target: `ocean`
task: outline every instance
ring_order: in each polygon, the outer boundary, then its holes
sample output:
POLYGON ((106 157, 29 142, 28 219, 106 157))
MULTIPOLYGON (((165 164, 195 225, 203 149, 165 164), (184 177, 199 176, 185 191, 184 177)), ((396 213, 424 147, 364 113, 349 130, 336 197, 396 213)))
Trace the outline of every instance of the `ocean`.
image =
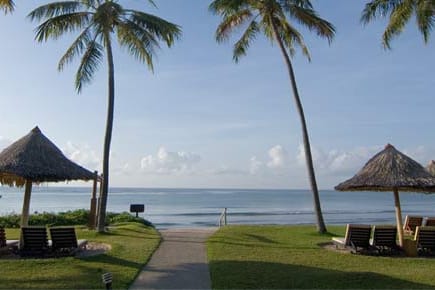
MULTIPOLYGON (((139 215, 152 222, 158 228, 217 226, 222 209, 227 208, 229 224, 315 224, 315 218, 313 211, 312 193, 308 190, 234 189, 173 189, 151 188, 112 188, 109 194, 107 211, 120 212, 129 211, 131 204, 145 204, 145 212, 139 215)), ((324 218, 327 224, 365 223, 370 224, 395 224, 394 200, 392 192, 339 192, 331 190, 320 190, 320 196, 324 218)), ((91 192, 91 188, 73 187, 34 186, 30 206, 30 212, 60 212, 85 208, 89 208, 91 192)), ((435 216, 435 195, 428 195, 417 193, 400 193, 403 215, 435 216)), ((0 187, 0 215, 21 212, 24 189, 7 187, 0 187)))

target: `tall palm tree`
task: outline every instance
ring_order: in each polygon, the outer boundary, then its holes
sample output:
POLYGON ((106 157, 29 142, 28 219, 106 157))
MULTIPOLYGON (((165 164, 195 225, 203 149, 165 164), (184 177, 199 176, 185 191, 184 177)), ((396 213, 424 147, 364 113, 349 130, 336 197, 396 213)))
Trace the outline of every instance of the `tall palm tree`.
POLYGON ((333 25, 318 16, 309 0, 214 0, 209 7, 212 12, 223 18, 216 31, 216 38, 217 42, 227 41, 232 33, 239 28, 245 28, 239 40, 235 43, 233 51, 233 59, 237 63, 242 56, 246 55, 249 46, 260 32, 273 42, 277 43, 283 57, 288 70, 294 99, 301 123, 307 168, 314 199, 314 206, 317 219, 317 228, 320 233, 326 233, 326 229, 321 210, 320 201, 314 169, 307 126, 302 105, 299 94, 291 58, 295 53, 296 47, 300 48, 305 56, 310 60, 310 54, 301 34, 295 26, 296 22, 331 42, 335 32, 333 25))
POLYGON ((0 0, 0 10, 4 10, 5 13, 12 12, 14 9, 15 5, 13 0, 0 0))
MULTIPOLYGON (((79 32, 78 36, 59 61, 58 70, 62 71, 65 65, 70 63, 75 57, 81 57, 81 61, 75 77, 75 87, 80 94, 84 84, 90 83, 95 72, 102 61, 105 51, 108 68, 108 104, 103 159, 103 172, 102 193, 100 202, 98 222, 98 231, 104 231, 109 179, 109 157, 113 123, 115 88, 113 55, 112 50, 115 35, 120 46, 125 47, 129 53, 139 61, 146 64, 150 70, 153 70, 153 58, 160 41, 164 41, 169 48, 181 34, 180 27, 153 15, 136 10, 126 9, 115 0, 72 0, 55 2, 41 6, 32 11, 28 17, 32 20, 43 21, 36 29, 36 41, 41 42, 57 38, 69 32, 79 32)), ((148 0, 151 4, 155 6, 153 0, 148 0)))
POLYGON ((425 43, 427 43, 429 39, 430 33, 435 23, 435 1, 431 0, 373 0, 365 5, 365 7, 362 13, 361 20, 365 24, 367 24, 378 17, 387 17, 389 14, 389 21, 382 37, 382 42, 385 48, 390 49, 390 41, 401 33, 406 25, 414 15, 417 23, 418 28, 422 34, 425 43))

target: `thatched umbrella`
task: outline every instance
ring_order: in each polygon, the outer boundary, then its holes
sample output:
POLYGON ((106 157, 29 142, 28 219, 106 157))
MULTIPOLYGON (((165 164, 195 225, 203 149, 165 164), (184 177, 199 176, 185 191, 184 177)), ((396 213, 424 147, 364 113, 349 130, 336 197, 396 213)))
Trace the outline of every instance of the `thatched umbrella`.
POLYGON ((47 137, 43 135, 39 128, 35 127, 30 133, 15 142, 0 153, 0 183, 9 185, 21 187, 25 185, 25 193, 22 212, 21 226, 26 226, 28 223, 30 199, 32 187, 32 183, 53 182, 76 180, 95 180, 95 174, 88 170, 67 159, 61 151, 47 137))
POLYGON ((435 192, 435 178, 420 164, 404 154, 395 149, 392 145, 388 144, 383 151, 378 153, 368 161, 362 169, 352 178, 336 186, 335 189, 341 191, 394 191, 396 214, 396 219, 399 236, 400 245, 403 246, 403 232, 401 208, 400 207, 399 191, 414 192, 435 192))

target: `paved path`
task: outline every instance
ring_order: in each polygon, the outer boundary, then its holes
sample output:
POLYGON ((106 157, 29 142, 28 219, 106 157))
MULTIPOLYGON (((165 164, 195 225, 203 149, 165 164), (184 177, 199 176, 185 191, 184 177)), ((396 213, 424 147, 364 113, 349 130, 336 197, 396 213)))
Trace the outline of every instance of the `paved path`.
POLYGON ((205 240, 216 231, 216 228, 207 228, 205 229, 173 229, 161 230, 162 241, 159 247, 130 288, 131 289, 211 289, 211 284, 207 258, 205 240))

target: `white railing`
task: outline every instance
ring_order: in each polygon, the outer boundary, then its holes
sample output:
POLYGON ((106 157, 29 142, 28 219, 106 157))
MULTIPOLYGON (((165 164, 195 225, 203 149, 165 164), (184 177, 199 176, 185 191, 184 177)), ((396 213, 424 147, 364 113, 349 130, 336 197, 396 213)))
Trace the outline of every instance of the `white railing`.
POLYGON ((219 222, 218 223, 219 227, 227 225, 227 208, 224 208, 219 218, 219 222))

